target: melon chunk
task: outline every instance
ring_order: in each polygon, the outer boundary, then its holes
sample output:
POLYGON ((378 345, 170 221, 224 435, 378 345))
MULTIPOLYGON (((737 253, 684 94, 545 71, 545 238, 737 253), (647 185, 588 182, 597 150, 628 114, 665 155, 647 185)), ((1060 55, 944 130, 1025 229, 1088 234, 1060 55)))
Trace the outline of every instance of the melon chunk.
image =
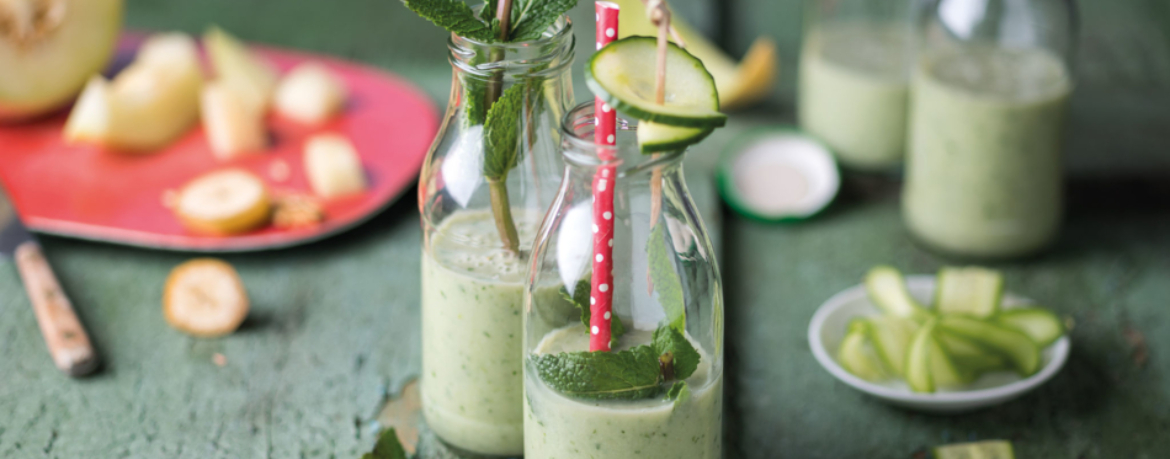
POLYGON ((70 102, 81 90, 91 76, 103 70, 113 54, 122 19, 122 0, 0 0, 0 121, 30 118, 52 111, 70 102))
POLYGON ((256 109, 247 96, 243 95, 235 88, 217 80, 204 86, 201 97, 201 112, 204 131, 212 150, 216 157, 222 160, 230 159, 252 152, 263 150, 267 144, 267 135, 264 122, 264 114, 256 109))
POLYGON ((314 193, 322 197, 329 198, 354 194, 364 191, 367 185, 359 157, 353 145, 348 139, 336 134, 322 134, 310 138, 306 143, 304 151, 304 167, 314 193))
POLYGON ((345 84, 322 64, 308 62, 298 66, 281 80, 276 92, 275 105, 276 111, 283 116, 304 124, 317 125, 327 121, 341 111, 347 97, 345 84))
POLYGON ((278 79, 276 70, 265 60, 248 49, 245 44, 221 29, 213 26, 204 34, 203 42, 218 79, 233 88, 240 94, 249 98, 249 102, 260 112, 265 112, 271 103, 278 79))

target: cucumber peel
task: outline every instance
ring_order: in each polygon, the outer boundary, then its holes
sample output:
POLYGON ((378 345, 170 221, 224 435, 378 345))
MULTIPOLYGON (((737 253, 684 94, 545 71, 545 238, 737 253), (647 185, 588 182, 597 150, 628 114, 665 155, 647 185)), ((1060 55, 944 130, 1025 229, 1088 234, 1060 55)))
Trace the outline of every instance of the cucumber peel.
POLYGON ((885 364, 898 375, 905 377, 907 352, 914 335, 918 328, 918 324, 913 321, 899 317, 885 315, 883 316, 869 318, 869 331, 875 348, 885 364))
POLYGON ((703 140, 714 131, 714 127, 704 128, 695 128, 674 126, 646 121, 638 123, 636 131, 637 140, 642 153, 646 154, 660 152, 682 150, 703 140))
POLYGON ((1026 335, 1010 328, 968 317, 957 315, 950 315, 941 317, 940 325, 943 329, 979 344, 1001 355, 1009 361, 1014 369, 1022 376, 1030 376, 1038 370, 1040 365, 1040 349, 1034 341, 1026 335))
POLYGON ((1020 308, 1001 312, 995 319, 997 323, 1024 333, 1040 347, 1046 347, 1054 342, 1065 333, 1064 326, 1058 317, 1049 310, 1041 308, 1020 308))
POLYGON ((991 317, 998 312, 1003 295, 1004 276, 998 271, 977 267, 943 267, 937 275, 934 303, 940 313, 949 314, 964 314, 983 319, 991 317))
POLYGON ((863 320, 855 320, 849 325, 849 329, 838 350, 837 357, 842 366, 851 373, 863 379, 876 382, 889 379, 890 373, 873 347, 870 336, 869 324, 863 320))
POLYGON ((988 441, 954 444, 941 446, 934 448, 932 452, 935 459, 1015 459, 1013 446, 1010 442, 1002 440, 992 440, 988 441))
POLYGON ((893 267, 881 265, 873 268, 866 274, 864 283, 870 299, 885 313, 921 322, 929 318, 930 314, 925 307, 912 297, 907 288, 902 274, 893 267))
POLYGON ((665 104, 658 104, 655 99, 657 42, 655 37, 632 36, 612 42, 593 55, 585 69, 585 81, 593 93, 614 108, 640 120, 681 127, 712 128, 723 126, 728 117, 719 111, 719 99, 713 78, 699 59, 672 43, 668 44, 666 60, 669 76, 666 80, 665 104))
POLYGON ((984 372, 1003 369, 1007 368, 1007 363, 1004 358, 983 348, 970 340, 946 331, 939 331, 936 335, 940 343, 957 365, 976 374, 980 374, 984 372))

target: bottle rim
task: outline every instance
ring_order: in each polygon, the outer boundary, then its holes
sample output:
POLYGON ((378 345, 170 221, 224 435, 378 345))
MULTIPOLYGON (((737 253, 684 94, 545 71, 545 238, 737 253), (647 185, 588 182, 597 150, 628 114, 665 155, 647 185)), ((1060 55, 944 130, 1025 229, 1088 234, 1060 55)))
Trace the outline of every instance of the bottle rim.
POLYGON ((508 76, 542 77, 563 72, 571 66, 575 52, 575 40, 571 19, 567 16, 563 15, 546 30, 541 38, 527 41, 504 43, 489 43, 451 33, 448 39, 449 58, 450 64, 465 73, 482 77, 496 76, 501 74, 508 76), (502 56, 500 60, 478 64, 471 64, 475 56, 497 54, 502 56))

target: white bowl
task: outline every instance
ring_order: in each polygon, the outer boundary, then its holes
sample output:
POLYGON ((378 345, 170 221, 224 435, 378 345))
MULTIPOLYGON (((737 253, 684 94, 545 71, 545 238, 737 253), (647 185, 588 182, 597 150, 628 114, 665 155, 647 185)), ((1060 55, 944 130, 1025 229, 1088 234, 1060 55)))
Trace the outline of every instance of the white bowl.
MULTIPOLYGON (((939 413, 958 413, 991 406, 1014 399, 1037 387, 1051 378, 1063 367, 1070 351, 1070 342, 1067 334, 1042 351, 1043 366, 1036 374, 1023 379, 1013 372, 1005 371, 986 373, 969 385, 959 389, 943 390, 933 393, 918 393, 911 391, 905 382, 899 379, 877 383, 864 380, 845 370, 834 357, 852 318, 881 315, 880 311, 868 298, 864 285, 856 285, 829 298, 814 314, 809 327, 809 343, 818 362, 833 376, 856 389, 894 405, 920 411, 939 413)), ((934 275, 913 275, 906 278, 909 293, 917 299, 928 305, 933 295, 935 280, 934 275)), ((1026 299, 1006 292, 1003 308, 1019 307, 1031 303, 1026 299)))

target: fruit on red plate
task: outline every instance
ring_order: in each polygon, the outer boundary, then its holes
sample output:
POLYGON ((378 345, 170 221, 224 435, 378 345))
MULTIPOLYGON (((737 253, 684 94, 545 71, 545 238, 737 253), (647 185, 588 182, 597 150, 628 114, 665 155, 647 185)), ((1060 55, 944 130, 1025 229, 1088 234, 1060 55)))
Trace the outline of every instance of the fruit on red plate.
POLYGON ((263 150, 267 144, 267 135, 263 113, 257 110, 247 97, 233 87, 221 81, 215 81, 204 86, 201 96, 201 114, 204 131, 213 154, 218 158, 224 160, 263 150))
POLYGON ((275 108, 282 116, 307 125, 319 125, 337 115, 342 109, 347 97, 346 84, 324 66, 315 62, 307 62, 296 67, 282 78, 276 91, 275 108))
POLYGON ((0 81, 0 121, 28 118, 46 113, 62 106, 73 100, 91 75, 101 71, 109 61, 114 51, 122 20, 122 0, 2 0, 0 4, 0 67, 2 74, 0 81))
POLYGON ((204 80, 194 41, 182 33, 166 33, 152 36, 144 44, 137 59, 107 84, 99 75, 92 78, 75 105, 65 128, 65 137, 69 142, 100 145, 117 151, 131 153, 154 153, 188 131, 198 117, 199 92, 204 80))
POLYGON ((250 103, 260 111, 265 113, 271 103, 278 76, 275 68, 262 57, 252 52, 245 44, 221 29, 213 26, 203 35, 203 43, 218 79, 235 88, 241 94, 249 97, 250 103))
POLYGON ((367 184, 360 160, 352 143, 344 137, 334 134, 321 134, 311 138, 305 143, 304 160, 304 167, 312 188, 318 196, 329 198, 360 193, 366 189, 367 184))
POLYGON ((271 204, 268 190, 262 180, 253 174, 244 170, 232 168, 208 173, 193 179, 180 190, 174 205, 174 211, 185 227, 199 233, 218 235, 226 235, 242 233, 259 227, 267 223, 270 216, 271 204))
POLYGON ((164 288, 163 301, 164 319, 173 327, 185 333, 200 337, 215 337, 229 334, 236 330, 246 317, 249 307, 249 300, 245 289, 235 269, 229 264, 221 260, 212 258, 198 258, 186 262, 174 268, 168 277, 164 288))

